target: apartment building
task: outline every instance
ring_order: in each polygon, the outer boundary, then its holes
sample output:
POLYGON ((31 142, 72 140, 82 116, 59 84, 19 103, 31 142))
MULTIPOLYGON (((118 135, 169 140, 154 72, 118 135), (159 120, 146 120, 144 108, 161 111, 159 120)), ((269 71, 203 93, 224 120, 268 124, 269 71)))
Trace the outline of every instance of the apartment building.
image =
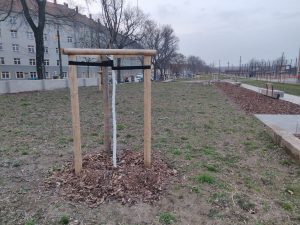
MULTIPOLYGON (((64 77, 67 77, 68 68, 67 57, 63 55, 60 63, 59 56, 58 40, 61 48, 86 47, 90 48, 99 47, 101 35, 106 35, 99 28, 104 29, 99 23, 84 15, 78 14, 78 8, 70 9, 67 4, 60 4, 47 2, 46 9, 47 14, 46 25, 44 31, 44 56, 45 74, 46 78, 50 79, 58 77, 60 73, 60 64, 62 64, 62 73, 64 77), (95 43, 97 39, 99 43, 95 43)), ((22 7, 19 1, 15 1, 11 15, 4 21, 0 22, 0 79, 37 79, 36 66, 36 51, 33 31, 25 19, 22 13, 22 7)), ((78 67, 78 77, 93 77, 97 76, 99 68, 78 67)), ((94 61, 97 59, 90 57, 82 57, 77 60, 86 61, 94 61)), ((0 0, 1 3, 5 0, 0 0)))

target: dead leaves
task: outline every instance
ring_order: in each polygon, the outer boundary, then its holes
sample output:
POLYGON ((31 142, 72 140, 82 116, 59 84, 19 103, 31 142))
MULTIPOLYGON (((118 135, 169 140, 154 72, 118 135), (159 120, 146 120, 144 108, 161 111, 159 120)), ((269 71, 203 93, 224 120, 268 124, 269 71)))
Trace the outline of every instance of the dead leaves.
POLYGON ((117 168, 112 167, 111 157, 106 154, 92 154, 86 155, 83 159, 83 169, 80 176, 75 176, 73 167, 70 163, 65 167, 64 171, 54 173, 51 178, 47 183, 47 188, 53 188, 61 195, 72 201, 88 203, 91 207, 95 207, 100 204, 111 201, 118 201, 124 204, 133 204, 139 201, 151 203, 158 200, 165 189, 167 184, 171 182, 177 174, 177 171, 169 168, 161 159, 157 153, 153 154, 153 160, 151 169, 145 169, 143 162, 143 152, 124 151, 118 160, 119 163, 117 168))
POLYGON ((235 103, 241 107, 246 113, 261 114, 300 114, 300 106, 286 101, 274 99, 255 92, 250 90, 227 83, 218 83, 217 86, 220 89, 235 103))

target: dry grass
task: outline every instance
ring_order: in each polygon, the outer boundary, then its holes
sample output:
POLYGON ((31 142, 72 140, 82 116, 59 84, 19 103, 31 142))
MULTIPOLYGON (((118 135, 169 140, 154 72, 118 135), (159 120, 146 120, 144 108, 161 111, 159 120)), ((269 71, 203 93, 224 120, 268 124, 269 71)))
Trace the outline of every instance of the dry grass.
MULTIPOLYGON (((0 224, 25 224, 26 221, 35 224, 58 224, 62 217, 66 217, 74 224, 138 224, 158 224, 170 222, 176 224, 290 224, 299 224, 300 194, 300 168, 285 153, 282 149, 273 144, 263 128, 256 119, 239 111, 214 87, 197 84, 171 83, 154 83, 153 88, 153 151, 160 151, 166 161, 180 173, 182 179, 180 183, 170 186, 166 195, 153 205, 139 203, 131 207, 125 206, 115 202, 100 205, 97 209, 91 209, 86 205, 70 202, 54 193, 43 188, 43 183, 49 175, 49 171, 61 170, 65 163, 72 160, 72 139, 69 91, 65 90, 7 95, 0 96, 0 144, 0 224), (164 215, 172 215, 171 219, 164 215)), ((127 84, 118 86, 117 108, 118 112, 118 141, 121 149, 123 148, 141 151, 143 147, 143 101, 142 84, 127 84)), ((101 151, 103 147, 101 97, 96 88, 80 88, 80 99, 83 153, 89 153, 101 151)))

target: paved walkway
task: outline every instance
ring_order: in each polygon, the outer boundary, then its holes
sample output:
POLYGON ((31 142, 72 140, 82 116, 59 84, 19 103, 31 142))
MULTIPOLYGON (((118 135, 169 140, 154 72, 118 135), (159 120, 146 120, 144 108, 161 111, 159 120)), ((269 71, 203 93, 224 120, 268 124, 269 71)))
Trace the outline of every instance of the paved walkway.
MULTIPOLYGON (((300 96, 297 96, 284 93, 284 97, 280 98, 282 100, 289 101, 287 102, 292 102, 292 103, 300 105, 300 96)), ((261 88, 258 87, 246 84, 243 84, 240 86, 245 88, 259 93, 259 89, 261 88)))
POLYGON ((275 125, 281 128, 282 129, 287 131, 293 134, 300 134, 300 115, 279 115, 261 114, 255 114, 256 117, 261 121, 267 125, 275 125))

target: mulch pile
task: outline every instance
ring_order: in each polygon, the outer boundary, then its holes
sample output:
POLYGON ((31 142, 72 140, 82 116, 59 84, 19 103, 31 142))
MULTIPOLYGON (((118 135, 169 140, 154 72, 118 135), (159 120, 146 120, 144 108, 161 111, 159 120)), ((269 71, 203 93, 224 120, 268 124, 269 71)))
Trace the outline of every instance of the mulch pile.
POLYGON ((215 85, 223 92, 235 103, 241 107, 246 113, 261 114, 300 114, 300 106, 286 101, 275 99, 241 87, 231 84, 222 82, 215 85))
POLYGON ((118 158, 118 165, 116 169, 112 165, 112 158, 106 154, 92 154, 86 155, 83 159, 83 169, 79 176, 74 175, 74 166, 69 162, 63 171, 54 173, 46 183, 48 188, 53 188, 61 195, 72 201, 79 202, 86 202, 89 206, 94 207, 105 202, 118 201, 124 204, 133 204, 139 201, 150 203, 158 200, 169 183, 175 180, 177 175, 177 171, 169 168, 162 160, 158 153, 152 153, 152 166, 148 169, 144 168, 143 156, 143 152, 130 151, 126 150, 118 158))

